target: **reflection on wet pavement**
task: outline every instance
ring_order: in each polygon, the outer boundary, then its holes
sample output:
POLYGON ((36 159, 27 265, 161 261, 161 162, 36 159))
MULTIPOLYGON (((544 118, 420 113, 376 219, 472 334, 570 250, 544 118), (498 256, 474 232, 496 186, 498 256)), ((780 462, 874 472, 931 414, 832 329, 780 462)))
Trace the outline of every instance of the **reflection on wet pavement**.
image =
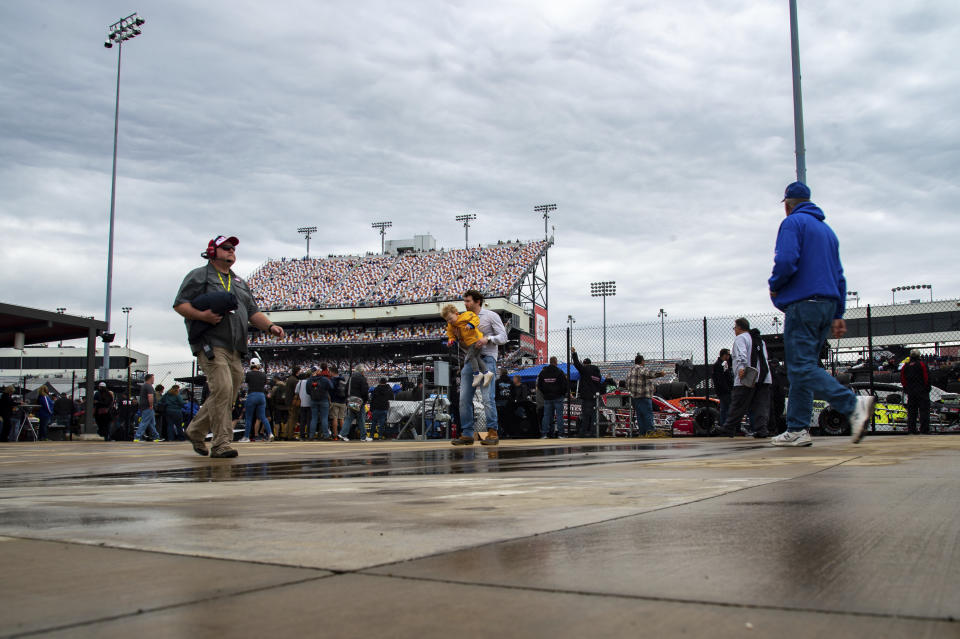
MULTIPOLYGON (((13 482, 19 486, 55 483, 104 485, 112 484, 244 481, 373 477, 412 475, 493 473, 538 470, 709 456, 716 456, 717 447, 704 449, 694 443, 678 442, 642 442, 610 446, 584 445, 520 448, 457 448, 409 451, 372 451, 368 453, 357 452, 350 456, 247 463, 213 461, 190 468, 113 473, 59 476, 54 479, 36 480, 21 478, 13 482)), ((0 480, 0 486, 9 482, 0 480)))

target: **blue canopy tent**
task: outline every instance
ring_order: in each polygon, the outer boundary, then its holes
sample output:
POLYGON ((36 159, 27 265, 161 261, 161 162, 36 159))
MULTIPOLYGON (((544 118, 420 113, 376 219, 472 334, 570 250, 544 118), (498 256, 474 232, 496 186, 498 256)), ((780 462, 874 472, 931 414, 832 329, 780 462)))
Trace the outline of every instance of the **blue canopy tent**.
MULTIPOLYGON (((514 372, 513 375, 519 376, 522 382, 532 384, 536 383, 540 371, 548 365, 542 364, 514 372)), ((569 370, 569 379, 574 382, 579 381, 579 374, 577 370, 571 363, 569 370)), ((560 363, 557 366, 566 376, 567 372, 567 363, 560 363)))

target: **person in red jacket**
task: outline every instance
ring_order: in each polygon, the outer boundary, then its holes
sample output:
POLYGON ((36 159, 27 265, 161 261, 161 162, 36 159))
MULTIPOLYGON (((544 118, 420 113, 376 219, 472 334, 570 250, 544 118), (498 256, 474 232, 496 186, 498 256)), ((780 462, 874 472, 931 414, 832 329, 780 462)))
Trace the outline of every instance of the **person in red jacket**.
POLYGON ((916 425, 918 413, 920 421, 920 433, 929 434, 930 410, 930 400, 929 395, 931 387, 927 365, 921 360, 919 351, 915 349, 910 352, 909 360, 901 369, 901 381, 907 401, 907 425, 909 433, 913 434, 917 433, 916 425))

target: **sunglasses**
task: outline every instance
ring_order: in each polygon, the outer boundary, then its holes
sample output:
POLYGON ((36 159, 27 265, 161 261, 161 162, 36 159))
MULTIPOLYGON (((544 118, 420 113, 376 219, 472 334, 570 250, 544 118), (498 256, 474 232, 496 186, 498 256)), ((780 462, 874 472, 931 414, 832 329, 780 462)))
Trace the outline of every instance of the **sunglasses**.
POLYGON ((217 248, 229 252, 233 252, 236 250, 234 246, 228 245, 222 245, 217 248))

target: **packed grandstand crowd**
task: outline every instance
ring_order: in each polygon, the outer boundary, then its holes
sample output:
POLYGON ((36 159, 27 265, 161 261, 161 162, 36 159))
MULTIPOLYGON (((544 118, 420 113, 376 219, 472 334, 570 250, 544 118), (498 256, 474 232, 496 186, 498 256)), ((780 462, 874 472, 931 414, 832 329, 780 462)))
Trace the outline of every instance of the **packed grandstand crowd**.
POLYGON ((250 345, 293 345, 367 343, 417 340, 422 339, 444 339, 446 335, 444 322, 407 325, 393 327, 347 328, 289 328, 283 338, 278 338, 259 331, 250 336, 250 345))
POLYGON ((483 291, 491 297, 508 295, 548 246, 547 240, 528 242, 503 242, 485 247, 406 253, 395 255, 371 254, 364 256, 335 256, 316 258, 268 260, 247 279, 259 307, 265 311, 304 308, 338 308, 434 301, 459 297, 463 291, 471 288, 483 291))

